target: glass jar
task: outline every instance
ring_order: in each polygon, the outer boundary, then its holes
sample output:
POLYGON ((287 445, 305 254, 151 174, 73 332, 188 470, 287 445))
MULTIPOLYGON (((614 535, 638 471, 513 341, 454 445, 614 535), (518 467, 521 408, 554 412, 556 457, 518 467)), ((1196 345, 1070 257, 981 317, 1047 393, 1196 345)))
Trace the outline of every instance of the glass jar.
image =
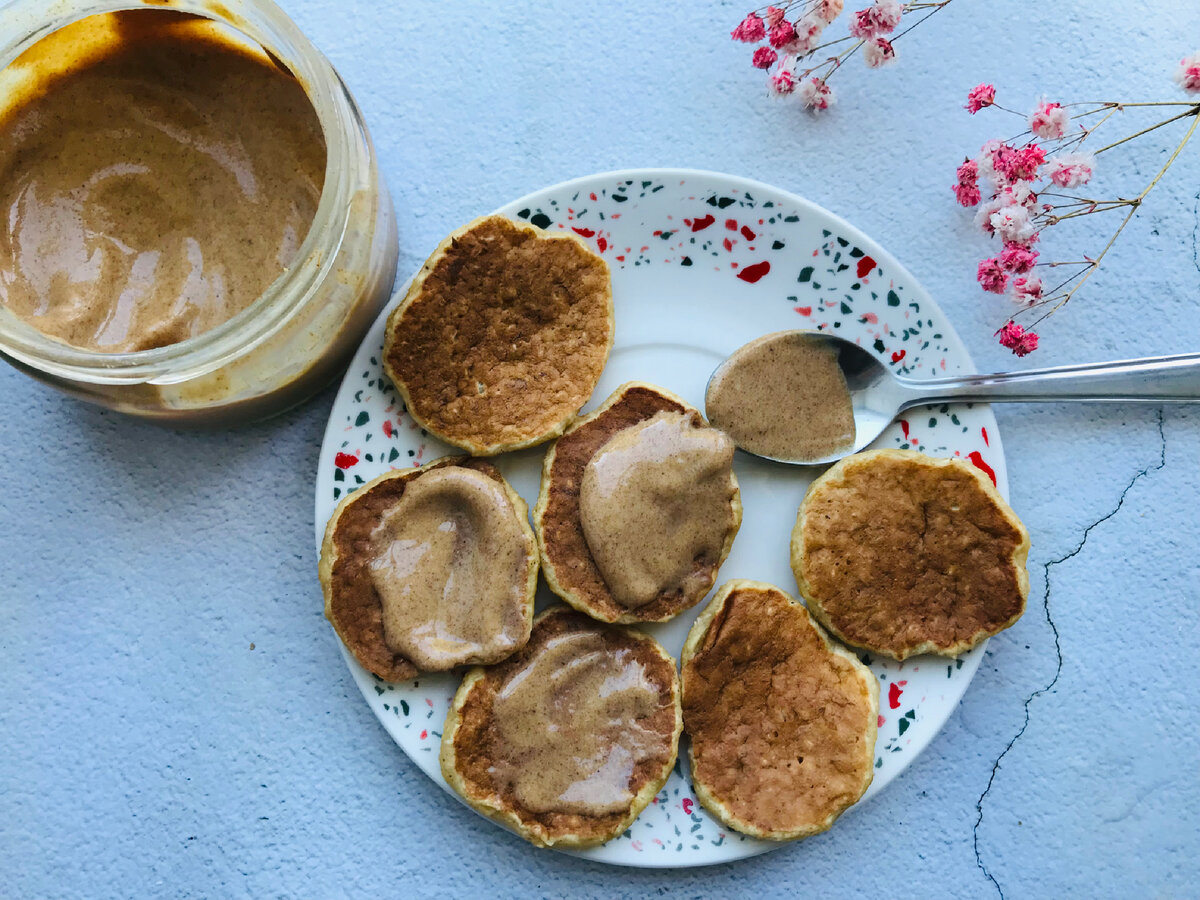
POLYGON ((207 17, 254 43, 283 63, 301 83, 314 107, 326 140, 326 174, 314 219, 293 263, 246 309, 208 331, 167 346, 134 352, 104 353, 73 347, 48 337, 0 305, 0 356, 27 374, 68 393, 119 411, 176 424, 236 423, 271 416, 308 398, 337 375, 390 295, 398 258, 396 223, 390 198, 380 173, 370 136, 355 102, 332 66, 271 0, 115 0, 13 0, 0 14, 0 71, 45 36, 86 16, 131 9, 165 9, 207 17))

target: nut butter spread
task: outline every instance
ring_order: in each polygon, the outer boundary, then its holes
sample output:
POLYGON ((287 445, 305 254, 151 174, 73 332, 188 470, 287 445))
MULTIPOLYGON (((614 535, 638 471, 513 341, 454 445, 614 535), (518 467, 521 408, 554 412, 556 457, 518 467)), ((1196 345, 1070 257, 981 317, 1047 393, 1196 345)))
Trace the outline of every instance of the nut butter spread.
POLYGON ((530 811, 602 815, 627 810, 633 798, 631 784, 637 763, 662 756, 668 737, 639 723, 652 718, 664 702, 661 689, 647 674, 643 663, 631 648, 610 649, 598 630, 558 634, 498 691, 493 708, 496 736, 493 773, 497 786, 509 790, 516 801, 530 811))
POLYGON ((854 447, 855 429, 851 397, 834 348, 798 332, 782 332, 761 337, 737 350, 716 372, 707 390, 705 408, 712 425, 726 432, 739 447, 754 454, 787 461, 819 460, 854 447))
POLYGON ((291 264, 311 225, 323 186, 327 152, 318 117, 298 80, 263 53, 233 42, 207 19, 144 9, 89 17, 52 34, 12 64, 34 80, 0 112, 0 211, 7 225, 0 234, 0 304, 47 336, 98 353, 136 351, 172 344, 214 328, 247 307, 291 264))
POLYGON ((370 576, 381 601, 384 641, 389 649, 410 659, 420 670, 445 670, 472 658, 495 658, 523 643, 528 625, 523 612, 527 588, 527 540, 512 503, 500 483, 473 469, 451 466, 432 470, 411 481, 398 502, 386 512, 371 535, 370 576))
POLYGON ((695 427, 691 413, 662 412, 616 434, 587 462, 580 488, 580 520, 589 550, 615 601, 631 610, 653 601, 660 593, 682 587, 687 594, 687 579, 701 576, 694 563, 699 558, 718 560, 730 529, 736 526, 732 473, 733 443, 717 429, 695 427))

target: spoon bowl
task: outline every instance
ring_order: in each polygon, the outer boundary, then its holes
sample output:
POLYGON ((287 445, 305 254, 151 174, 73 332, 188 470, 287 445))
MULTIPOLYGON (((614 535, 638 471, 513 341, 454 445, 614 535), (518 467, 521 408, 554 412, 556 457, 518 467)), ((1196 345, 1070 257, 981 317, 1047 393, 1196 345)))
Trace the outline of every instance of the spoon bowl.
MULTIPOLYGON (((797 465, 827 465, 867 447, 906 409, 927 403, 960 402, 1200 402, 1200 353, 1195 353, 1030 370, 1024 372, 967 375, 932 379, 913 379, 893 374, 879 357, 853 342, 821 331, 790 331, 767 337, 797 336, 834 354, 849 392, 854 422, 853 442, 819 458, 798 458, 787 455, 768 455, 742 446, 736 435, 730 435, 743 451, 782 463, 797 465)), ((706 414, 711 420, 710 401, 713 386, 739 356, 740 349, 723 361, 710 378, 706 390, 706 414)))

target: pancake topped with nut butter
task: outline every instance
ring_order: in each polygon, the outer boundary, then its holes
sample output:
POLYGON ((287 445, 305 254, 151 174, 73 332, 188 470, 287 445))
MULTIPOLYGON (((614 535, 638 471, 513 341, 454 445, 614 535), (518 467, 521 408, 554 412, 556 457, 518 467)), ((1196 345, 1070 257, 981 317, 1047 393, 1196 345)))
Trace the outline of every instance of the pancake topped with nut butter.
POLYGON ((728 554, 741 521, 740 497, 732 467, 733 443, 679 398, 651 385, 630 383, 622 386, 595 412, 576 423, 553 447, 544 462, 541 490, 534 517, 547 583, 567 603, 605 622, 664 621, 699 602, 713 585, 719 567, 728 554))
POLYGON ((1025 528, 985 475, 964 459, 934 459, 914 451, 880 450, 848 456, 812 483, 801 505, 791 542, 792 568, 812 614, 845 642, 900 660, 922 652, 956 656, 1012 624, 1023 614, 1028 588, 1026 561, 1030 542, 1025 528))
POLYGON ((650 637, 630 629, 600 624, 579 613, 559 606, 539 616, 527 646, 499 665, 470 670, 456 695, 443 732, 440 766, 447 781, 473 808, 511 828, 538 846, 584 847, 602 843, 622 833, 662 787, 674 765, 681 726, 678 683, 674 660, 650 637))
POLYGON ((554 234, 497 215, 476 220, 450 235, 429 258, 387 323, 383 368, 399 390, 412 417, 432 435, 481 457, 540 443, 561 434, 593 392, 611 349, 614 334, 610 276, 607 264, 572 233, 554 234))
POLYGON ((439 460, 424 467, 387 473, 366 484, 339 504, 326 530, 320 561, 320 576, 326 602, 326 615, 349 650, 365 668, 387 681, 413 678, 419 672, 445 671, 461 665, 498 662, 526 643, 530 631, 538 560, 525 504, 488 462, 462 458, 439 460))
POLYGON ((782 840, 802 838, 827 830, 843 811, 859 800, 873 779, 878 709, 878 684, 874 675, 847 650, 831 642, 799 603, 771 584, 734 580, 724 585, 696 620, 685 643, 681 660, 684 726, 690 737, 690 766, 697 797, 710 812, 729 827, 760 838, 782 840))

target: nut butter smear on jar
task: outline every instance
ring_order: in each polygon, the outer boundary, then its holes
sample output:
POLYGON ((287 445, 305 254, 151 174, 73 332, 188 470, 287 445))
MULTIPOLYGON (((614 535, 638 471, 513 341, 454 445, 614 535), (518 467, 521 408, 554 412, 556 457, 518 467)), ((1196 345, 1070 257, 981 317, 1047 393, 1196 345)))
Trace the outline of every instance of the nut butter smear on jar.
POLYGON ((327 149, 317 114, 298 79, 259 49, 238 43, 207 18, 143 9, 92 16, 61 29, 28 50, 14 64, 34 73, 36 79, 0 110, 0 210, 7 224, 0 236, 0 303, 40 332, 75 347, 105 353, 139 351, 173 344, 214 328, 250 305, 292 262, 312 223, 324 182, 327 149))

